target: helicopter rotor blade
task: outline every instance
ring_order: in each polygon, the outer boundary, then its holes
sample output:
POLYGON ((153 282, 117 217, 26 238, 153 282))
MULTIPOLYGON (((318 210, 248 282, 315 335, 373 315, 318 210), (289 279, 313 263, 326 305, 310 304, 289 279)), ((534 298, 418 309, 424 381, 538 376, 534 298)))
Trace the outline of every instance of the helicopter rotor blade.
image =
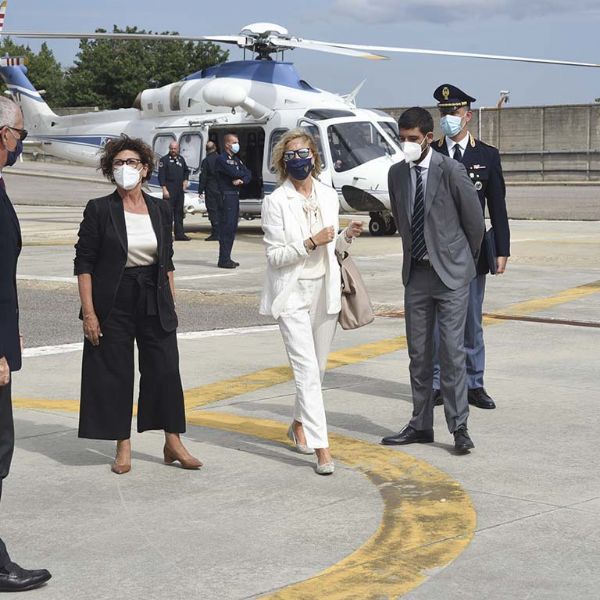
POLYGON ((230 44, 235 44, 243 46, 247 44, 247 37, 236 35, 210 36, 197 36, 162 34, 136 33, 111 33, 105 32, 83 33, 35 32, 9 32, 5 31, 1 35, 21 38, 40 39, 101 39, 124 40, 164 40, 173 41, 173 40, 198 42, 207 41, 230 44))
MULTIPOLYGON (((315 43, 327 46, 333 46, 337 48, 343 48, 381 52, 389 52, 431 55, 460 57, 518 62, 524 62, 542 64, 599 68, 600 64, 554 59, 545 59, 514 56, 450 51, 410 48, 350 44, 323 42, 315 41, 315 43)), ((304 42, 313 42, 310 40, 304 40, 304 42)))
POLYGON ((320 42, 301 39, 291 39, 287 38, 269 37, 269 43, 284 50, 297 48, 301 49, 317 51, 359 58, 374 60, 387 60, 388 57, 364 51, 361 49, 346 48, 331 44, 327 44, 320 42))

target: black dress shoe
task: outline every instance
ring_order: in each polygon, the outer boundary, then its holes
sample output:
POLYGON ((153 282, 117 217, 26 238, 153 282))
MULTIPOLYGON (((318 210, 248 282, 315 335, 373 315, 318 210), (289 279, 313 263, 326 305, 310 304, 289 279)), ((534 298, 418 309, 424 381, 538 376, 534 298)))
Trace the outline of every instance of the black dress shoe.
POLYGON ((432 443, 434 440, 434 433, 433 429, 423 430, 417 430, 408 425, 397 434, 385 437, 381 440, 381 444, 386 445, 402 445, 414 443, 432 443))
POLYGON ((44 584, 51 578, 51 574, 46 569, 36 570, 25 570, 15 563, 10 563, 0 569, 0 592, 17 592, 31 590, 36 588, 44 584))
POLYGON ((474 448, 474 444, 470 437, 466 426, 463 425, 453 432, 454 437, 455 449, 460 452, 467 452, 474 448))
POLYGON ((212 234, 209 237, 205 238, 205 241, 219 241, 219 237, 212 234))
POLYGON ((182 235, 184 236, 174 237, 175 241, 189 241, 192 239, 187 236, 188 235, 182 235))
POLYGON ((230 269, 234 269, 239 265, 233 261, 229 261, 222 263, 218 263, 217 267, 221 268, 230 269))
POLYGON ((482 409, 495 409, 496 406, 493 400, 487 393, 483 387, 479 388, 468 389, 468 402, 472 405, 482 409))
POLYGON ((441 392, 441 390, 433 388, 432 391, 432 397, 434 406, 439 406, 443 405, 443 398, 441 392))
POLYGON ((236 261, 232 261, 234 260, 230 261, 234 263, 233 264, 237 267, 240 266, 240 263, 236 261))

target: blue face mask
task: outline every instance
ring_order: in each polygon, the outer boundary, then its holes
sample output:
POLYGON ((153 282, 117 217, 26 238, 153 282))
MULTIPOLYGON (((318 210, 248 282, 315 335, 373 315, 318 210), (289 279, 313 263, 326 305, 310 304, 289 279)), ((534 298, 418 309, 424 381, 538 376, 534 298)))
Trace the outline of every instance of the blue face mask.
POLYGON ((16 161, 23 151, 23 142, 20 140, 18 140, 15 150, 11 151, 8 151, 7 159, 5 165, 5 166, 9 167, 14 165, 16 161))
POLYGON ((231 151, 233 154, 237 154, 239 152, 240 148, 240 147, 239 143, 233 143, 231 146, 231 151))
POLYGON ((453 137, 459 134, 463 130, 462 116, 446 115, 440 119, 440 126, 443 134, 449 137, 453 137))
POLYGON ((296 158, 290 160, 285 163, 287 173, 295 180, 305 180, 311 174, 313 167, 312 158, 304 158, 306 159, 296 158))

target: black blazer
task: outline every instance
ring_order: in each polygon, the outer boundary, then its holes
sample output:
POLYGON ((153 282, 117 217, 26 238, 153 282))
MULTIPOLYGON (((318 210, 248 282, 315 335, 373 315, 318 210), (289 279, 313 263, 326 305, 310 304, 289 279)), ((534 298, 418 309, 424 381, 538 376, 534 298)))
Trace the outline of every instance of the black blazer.
MULTIPOLYGON (((499 152, 496 148, 481 141, 469 134, 469 141, 461 161, 465 167, 478 193, 483 212, 485 213, 486 202, 494 234, 496 256, 510 256, 510 231, 506 205, 506 190, 499 152)), ((489 266, 487 260, 488 254, 484 248, 485 240, 484 238, 477 268, 478 274, 485 274, 489 272, 489 266)), ((444 136, 432 144, 433 148, 443 154, 448 155, 447 145, 444 136)))
POLYGON ((19 333, 19 315, 16 280, 17 261, 21 250, 22 244, 19 222, 14 209, 6 193, 3 184, 0 188, 0 357, 5 357, 12 372, 21 369, 21 355, 19 333))
MULTIPOLYGON (((116 190, 110 195, 90 200, 85 209, 79 232, 79 240, 75 246, 74 273, 78 275, 88 273, 92 275, 92 293, 94 308, 101 325, 111 312, 127 260, 127 235, 123 204, 120 196, 116 190)), ((143 193, 158 244, 158 261, 157 306, 161 325, 166 332, 176 330, 178 322, 167 273, 174 270, 172 259, 173 255, 173 246, 171 228, 171 210, 167 202, 143 193)))

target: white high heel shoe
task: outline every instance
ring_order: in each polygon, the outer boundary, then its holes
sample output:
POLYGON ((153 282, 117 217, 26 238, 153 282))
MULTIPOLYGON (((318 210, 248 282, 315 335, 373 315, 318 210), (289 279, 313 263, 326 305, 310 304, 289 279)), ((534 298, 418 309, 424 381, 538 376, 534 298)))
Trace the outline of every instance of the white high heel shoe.
POLYGON ((328 475, 333 474, 335 469, 334 463, 335 462, 332 461, 322 464, 317 463, 316 469, 316 473, 320 475, 328 475))
POLYGON ((295 434, 292 423, 288 429, 287 433, 287 437, 294 443, 296 451, 302 454, 311 455, 315 453, 314 449, 310 448, 303 444, 298 443, 295 434))

